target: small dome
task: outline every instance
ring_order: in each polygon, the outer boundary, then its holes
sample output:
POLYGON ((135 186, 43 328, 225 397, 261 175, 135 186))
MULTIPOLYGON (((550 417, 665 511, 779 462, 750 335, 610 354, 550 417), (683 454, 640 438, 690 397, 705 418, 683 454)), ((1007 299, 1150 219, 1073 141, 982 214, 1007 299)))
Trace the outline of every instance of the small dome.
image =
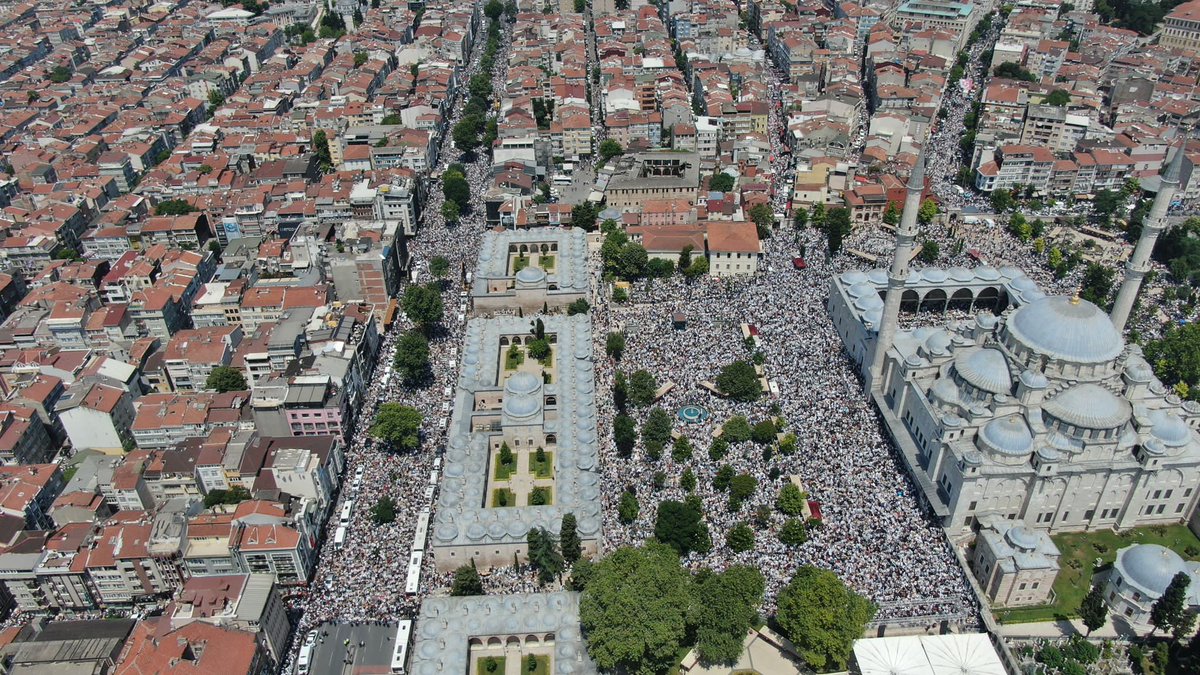
POLYGON ((861 311, 868 311, 874 309, 881 309, 884 304, 883 300, 879 298, 878 294, 871 294, 857 299, 854 303, 855 307, 861 311))
POLYGON ((1123 579, 1147 593, 1155 599, 1161 596, 1177 573, 1189 573, 1188 567, 1180 556, 1173 551, 1157 544, 1139 544, 1119 550, 1115 564, 1123 579))
POLYGON ((951 279, 961 282, 969 282, 974 280, 974 274, 969 270, 960 266, 955 266, 948 269, 948 274, 951 279))
POLYGON ((990 330, 996 326, 998 319, 995 315, 989 312, 981 312, 975 316, 975 322, 981 329, 990 330))
POLYGON ((865 283, 869 280, 867 274, 858 270, 853 270, 843 273, 840 277, 841 281, 848 286, 852 286, 861 283, 865 283))
POLYGON ((868 310, 863 313, 863 321, 873 327, 877 328, 881 325, 882 319, 882 308, 875 308, 877 309, 868 310))
POLYGON ((1025 276, 1021 276, 1012 280, 1011 284, 1013 288, 1019 291, 1037 290, 1037 284, 1031 279, 1025 276))
POLYGON ((1031 431, 1023 418, 1019 415, 1012 415, 1002 418, 993 420, 987 423, 980 432, 980 438, 985 448, 999 454, 1010 456, 1022 456, 1028 454, 1031 448, 1033 439, 1031 431))
POLYGON ((946 272, 938 268, 927 268, 921 271, 921 276, 925 281, 936 284, 945 282, 947 278, 946 272))
POLYGON ((542 380, 532 373, 526 372, 518 372, 509 377, 505 384, 505 389, 506 393, 515 394, 530 394, 537 391, 541 388, 542 380))
POLYGON ((877 289, 864 281, 850 286, 847 290, 847 292, 851 297, 858 298, 870 295, 877 295, 878 293, 877 289))
POLYGON ((1171 412, 1163 410, 1156 410, 1149 415, 1152 425, 1151 432, 1154 437, 1160 439, 1164 445, 1170 447, 1178 447, 1188 444, 1192 438, 1190 427, 1177 415, 1171 412))
POLYGON ((540 283, 546 279, 546 274, 541 268, 532 266, 527 266, 516 273, 515 277, 518 282, 522 283, 531 284, 540 283))
POLYGON ((1038 546, 1040 537, 1036 531, 1030 528, 1023 526, 1017 526, 1009 529, 1005 536, 1009 544, 1018 549, 1025 552, 1033 552, 1038 546))
POLYGON ((877 285, 885 285, 888 281, 888 271, 879 267, 868 272, 867 275, 869 281, 877 285))
POLYGON ((1124 348, 1124 343, 1108 316, 1092 303, 1082 299, 1054 296, 1040 299, 1018 308, 1008 319, 1007 328, 1013 340, 1037 353, 1074 363, 1101 363, 1115 359, 1124 348))
POLYGON ((969 350, 955 357, 954 365, 955 370, 966 382, 979 389, 992 394, 1006 394, 1011 391, 1012 383, 1005 357, 999 350, 987 348, 969 350))
POLYGON ((999 269, 999 273, 1004 277, 1011 279, 1016 279, 1025 276, 1024 272, 1019 268, 1011 266, 1004 266, 999 269))
POLYGON ((1143 357, 1133 356, 1126 361, 1125 374, 1131 381, 1141 383, 1147 383, 1154 379, 1154 374, 1152 369, 1143 357))
POLYGON ((1024 370, 1020 377, 1021 382, 1027 387, 1031 389, 1046 389, 1049 385, 1048 379, 1043 374, 1028 370, 1024 370))
POLYGON ((977 278, 988 281, 994 281, 1000 279, 1000 273, 994 268, 990 266, 980 266, 975 269, 975 274, 977 278))
POLYGON ((1044 411, 1053 417, 1071 425, 1095 430, 1111 429, 1121 426, 1128 421, 1132 413, 1131 404, 1102 387, 1092 383, 1084 383, 1069 388, 1046 402, 1043 407, 1044 411))
POLYGON ((924 345, 928 354, 935 355, 944 355, 948 353, 951 343, 951 339, 948 333, 944 330, 940 330, 931 334, 925 342, 924 345))
POLYGON ((930 390, 930 395, 935 401, 939 401, 946 404, 957 405, 960 401, 959 392, 957 387, 952 380, 943 377, 934 382, 930 390))
POLYGON ((504 413, 511 417, 518 418, 526 418, 534 415, 541 410, 541 402, 540 397, 526 394, 527 395, 511 395, 504 398, 503 409, 504 413))

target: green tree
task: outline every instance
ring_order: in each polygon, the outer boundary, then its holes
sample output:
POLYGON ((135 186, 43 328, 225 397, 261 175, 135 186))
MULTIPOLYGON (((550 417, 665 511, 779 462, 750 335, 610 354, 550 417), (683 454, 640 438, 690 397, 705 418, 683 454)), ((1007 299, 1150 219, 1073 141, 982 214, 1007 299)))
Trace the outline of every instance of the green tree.
POLYGON ((606 337, 605 349, 608 356, 616 360, 620 359, 626 347, 626 339, 624 333, 620 332, 609 332, 606 337))
POLYGON ((380 404, 373 424, 370 429, 370 435, 400 450, 415 451, 420 445, 420 428, 423 418, 418 410, 395 402, 380 404))
POLYGON ((621 496, 618 506, 618 519, 624 524, 630 524, 636 520, 640 512, 640 504, 635 494, 629 491, 624 491, 621 496))
POLYGON ((718 491, 727 491, 735 473, 732 467, 727 464, 723 464, 718 469, 714 476, 713 483, 713 488, 718 491))
POLYGON ((927 226, 931 223, 938 213, 938 205, 933 199, 927 198, 922 202, 918 211, 918 223, 923 226, 927 226))
POLYGON ((1103 587, 1099 584, 1094 584, 1080 606, 1079 613, 1082 620, 1087 629, 1088 636, 1095 630, 1104 626, 1107 620, 1108 609, 1103 597, 1103 587))
POLYGON ((701 256, 693 260, 689 266, 684 272, 685 277, 689 280, 693 280, 709 273, 709 267, 708 258, 701 256))
POLYGON ((1036 82, 1037 78, 1034 74, 1014 62, 1004 62, 995 68, 995 76, 1003 78, 1014 79, 1029 82, 1036 82))
POLYGON ((1070 93, 1062 89, 1056 89, 1048 95, 1044 101, 1045 105, 1060 107, 1065 107, 1069 105, 1071 101, 1071 97, 1070 93))
POLYGON ((709 190, 717 192, 730 192, 734 187, 734 177, 724 172, 717 172, 710 178, 709 185, 709 190))
POLYGON ((749 214, 751 221, 755 223, 757 234, 760 239, 765 239, 771 237, 774 220, 774 212, 770 204, 766 203, 762 203, 751 208, 749 214))
POLYGON ((489 0, 489 2, 485 5, 484 10, 485 15, 490 19, 494 21, 499 19, 504 12, 504 8, 503 3, 498 0, 489 0))
POLYGON ((734 476, 729 482, 729 507, 730 511, 736 511, 740 509, 745 500, 751 498, 757 489, 758 485, 757 479, 753 476, 747 473, 743 473, 734 476))
POLYGON ((688 244, 681 249, 677 264, 678 269, 682 272, 686 271, 691 264, 692 260, 692 254, 694 250, 694 245, 688 244))
POLYGON ((444 278, 449 274, 450 268, 450 262, 446 257, 438 255, 431 258, 429 265, 430 273, 436 278, 444 278))
POLYGON ((582 554, 582 545, 577 530, 576 518, 573 513, 566 513, 562 516, 560 530, 560 545, 563 559, 567 565, 572 566, 579 560, 582 554))
POLYGON ((754 425, 751 432, 751 438, 756 444, 763 445, 774 443, 777 437, 777 430, 774 423, 770 418, 759 422, 754 425))
POLYGON ((452 137, 455 147, 465 153, 471 153, 481 145, 480 133, 484 125, 484 117, 477 115, 466 115, 452 128, 452 137))
POLYGON ((931 264, 936 262, 940 254, 940 245, 934 240, 928 239, 923 242, 919 255, 920 259, 924 262, 931 264))
POLYGON ((243 391, 247 389, 247 382, 241 370, 230 366, 218 366, 211 371, 206 381, 204 388, 222 393, 233 391, 243 391))
POLYGON ((787 520, 781 528, 779 536, 780 542, 785 545, 794 547, 801 545, 807 541, 807 527, 804 521, 800 519, 793 518, 787 520))
POLYGON ((652 541, 639 548, 621 547, 595 565, 581 596, 579 614, 589 654, 600 671, 607 672, 649 673, 665 672, 677 663, 681 646, 687 638, 694 597, 691 576, 681 565, 678 555, 670 547, 652 541))
POLYGON ((386 495, 377 499, 371 510, 371 518, 375 525, 380 525, 390 524, 396 520, 396 504, 393 498, 386 495))
POLYGON ((1004 213, 1014 209, 1015 203, 1011 193, 1008 190, 998 189, 992 191, 989 197, 991 206, 996 213, 1004 213))
POLYGON ((629 402, 638 407, 645 407, 651 405, 654 401, 658 385, 656 378, 646 370, 640 369, 632 374, 629 381, 629 402))
POLYGON ((1080 292, 1080 296, 1084 299, 1095 304, 1103 309, 1108 304, 1108 297, 1112 289, 1115 278, 1115 270, 1109 266, 1089 261, 1085 270, 1080 292))
POLYGON ((221 107, 225 101, 225 95, 216 90, 213 90, 208 93, 208 100, 210 104, 210 111, 221 107))
POLYGON ((635 423, 632 417, 621 414, 614 417, 614 432, 613 436, 616 447, 621 456, 628 457, 631 455, 637 440, 637 432, 635 423))
POLYGON ((752 429, 747 419, 743 416, 739 415, 735 415, 728 420, 722 427, 722 438, 731 443, 738 443, 747 441, 752 438, 752 429))
POLYGON ((70 79, 72 74, 70 70, 64 66, 58 65, 53 68, 50 72, 48 78, 51 82, 57 84, 66 82, 70 79))
POLYGON ((762 574, 752 567, 736 565, 718 574, 704 571, 694 581, 696 601, 691 622, 695 627, 696 647, 702 663, 707 665, 714 664, 732 665, 741 655, 747 630, 755 623, 765 584, 762 574))
POLYGON ((442 218, 447 222, 457 222, 460 216, 460 208, 457 202, 449 200, 445 200, 442 205, 440 211, 442 218))
POLYGON ((416 330, 412 330, 405 333, 398 339, 395 353, 393 366, 404 384, 412 386, 428 382, 432 373, 429 355, 429 343, 424 334, 416 330))
POLYGON ((452 201, 459 205, 460 212, 466 212, 469 208, 471 196, 469 183, 462 172, 449 170, 443 174, 443 195, 446 200, 452 201))
POLYGON ((1165 633, 1169 633, 1183 620, 1187 605, 1187 589, 1190 584, 1190 576, 1184 572, 1177 572, 1161 596, 1152 604, 1150 614, 1150 622, 1153 626, 1152 633, 1156 630, 1161 630, 1165 633))
POLYGON ((473 562, 462 565, 455 570, 451 588, 450 595, 455 597, 485 595, 485 593, 481 578, 473 562))
POLYGON ((332 167, 332 163, 328 139, 325 130, 321 129, 315 131, 312 138, 313 148, 313 152, 322 171, 327 171, 332 167))
POLYGON ((672 459, 676 462, 683 462, 692 457, 693 449, 690 442, 686 437, 681 435, 674 440, 672 451, 672 459))
POLYGON ((369 57, 366 51, 358 51, 354 53, 354 67, 358 68, 364 65, 368 61, 369 57))
POLYGON ((875 614, 875 607, 868 601, 847 588, 833 572, 809 566, 801 566, 788 585, 779 593, 776 620, 785 637, 791 640, 804 660, 816 670, 844 670, 848 662, 853 641, 861 637, 866 625, 875 614))
POLYGON ((228 490, 217 489, 209 491, 205 496, 204 503, 205 508, 210 508, 222 504, 235 505, 250 498, 252 494, 245 488, 240 486, 236 486, 228 490))
POLYGON ((567 308, 567 312, 568 316, 573 316, 581 314, 586 314, 590 309, 590 304, 584 298, 579 298, 569 304, 567 308))
POLYGON ((680 480, 680 488, 689 493, 693 492, 695 489, 697 484, 697 480, 695 475, 691 468, 687 468, 681 475, 680 480))
POLYGON ((669 413, 659 407, 655 407, 650 412, 642 428, 642 437, 643 445, 651 459, 660 459, 663 449, 670 438, 673 422, 669 413))
POLYGON ((738 360, 722 368, 715 381, 717 388, 726 396, 734 400, 748 402, 757 400, 762 394, 762 389, 760 381, 754 366, 746 361, 738 360))
POLYGON ((726 542, 730 549, 736 553, 740 553, 748 551, 754 547, 755 537, 753 529, 745 523, 740 523, 731 529, 727 535, 726 542))
POLYGON ((527 345, 527 350, 531 358, 540 361, 544 361, 551 353, 551 347, 548 341, 544 339, 537 339, 530 341, 527 345))
POLYGON ((593 231, 596 227, 596 219, 599 211, 598 206, 587 201, 585 201, 572 207, 571 215, 572 225, 580 228, 586 231, 593 231))
POLYGON ((560 551, 557 539, 549 532, 543 528, 532 528, 527 535, 527 542, 528 558, 532 567, 538 571, 540 583, 545 584, 554 580, 565 568, 564 559, 560 551))
POLYGON ((1157 376, 1167 385, 1173 386, 1179 383, 1185 384, 1194 392, 1200 384, 1200 323, 1193 322, 1183 326, 1174 326, 1168 329, 1161 339, 1149 342, 1144 348, 1145 357, 1154 369, 1157 376))
POLYGON ((889 201, 883 216, 883 222, 888 225, 895 227, 899 224, 901 216, 901 211, 897 203, 893 201, 889 201))
POLYGON ((789 516, 797 516, 804 512, 806 505, 806 497, 799 487, 789 481, 781 487, 776 503, 776 508, 782 513, 789 516))
POLYGON ((444 312, 441 294, 434 283, 427 286, 411 285, 407 287, 401 301, 401 306, 407 317, 427 332, 436 324, 442 321, 444 312))
POLYGON ((686 555, 693 551, 706 552, 711 546, 708 530, 703 521, 703 513, 695 503, 666 500, 659 504, 655 523, 654 536, 657 540, 672 547, 681 555, 686 555))
POLYGON ((598 146, 598 153, 602 162, 607 162, 612 158, 620 156, 624 154, 624 150, 618 142, 612 139, 606 139, 598 146))
POLYGON ((844 239, 852 230, 849 210, 844 207, 837 207, 829 210, 825 220, 824 228, 828 238, 828 251, 832 255, 840 251, 844 239))
POLYGON ((1105 189, 1097 192, 1092 201, 1092 206, 1093 214, 1105 221, 1107 221, 1118 212, 1126 198, 1119 192, 1105 189))
POLYGON ((155 216, 174 216, 190 214, 198 210, 185 199, 170 199, 158 203, 155 207, 155 216))

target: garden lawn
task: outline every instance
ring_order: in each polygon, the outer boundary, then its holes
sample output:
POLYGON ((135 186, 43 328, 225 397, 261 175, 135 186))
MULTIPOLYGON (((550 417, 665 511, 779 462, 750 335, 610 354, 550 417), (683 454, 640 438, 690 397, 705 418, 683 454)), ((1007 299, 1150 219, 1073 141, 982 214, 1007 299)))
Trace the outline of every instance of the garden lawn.
POLYGON ((998 620, 1005 623, 1020 623, 1048 621, 1064 618, 1076 618, 1083 599, 1090 590, 1093 574, 1093 565, 1098 558, 1103 562, 1103 570, 1113 563, 1119 549, 1138 543, 1158 544, 1175 551, 1187 560, 1200 560, 1200 540, 1184 524, 1131 529, 1120 534, 1109 530, 1053 535, 1052 538, 1061 553, 1059 574, 1054 583, 1055 603, 1048 605, 1014 609, 999 609, 994 612, 998 620))

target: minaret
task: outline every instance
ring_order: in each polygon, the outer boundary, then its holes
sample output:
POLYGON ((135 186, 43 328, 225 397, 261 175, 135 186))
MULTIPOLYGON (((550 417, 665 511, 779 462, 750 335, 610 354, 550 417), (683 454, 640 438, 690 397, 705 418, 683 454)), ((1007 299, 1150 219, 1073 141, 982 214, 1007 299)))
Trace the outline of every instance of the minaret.
POLYGON ((1160 187, 1155 197, 1148 215, 1143 222, 1142 230, 1134 251, 1126 267, 1125 278, 1119 290, 1110 315, 1111 321, 1119 332, 1123 332, 1143 279, 1150 268, 1149 261, 1159 235, 1167 226, 1167 211, 1178 189, 1185 147, 1181 145, 1161 178, 1160 187))
POLYGON ((918 213, 921 205, 925 175, 925 154, 922 150, 909 178, 901 219, 897 230, 893 260, 889 274, 885 302, 866 384, 868 392, 880 388, 885 354, 892 344, 897 329, 900 304, 909 274, 909 263, 913 256, 915 239, 918 233, 918 213))

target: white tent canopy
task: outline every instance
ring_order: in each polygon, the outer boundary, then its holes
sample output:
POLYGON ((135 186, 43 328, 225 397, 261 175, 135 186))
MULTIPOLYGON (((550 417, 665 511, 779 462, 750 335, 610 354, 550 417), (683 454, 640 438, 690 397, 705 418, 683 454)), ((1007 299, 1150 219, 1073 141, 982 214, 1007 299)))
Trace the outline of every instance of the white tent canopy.
POLYGON ((949 634, 934 636, 906 636, 864 639, 856 641, 853 648, 859 674, 864 675, 1005 675, 1005 670, 988 637, 983 634, 949 634))

